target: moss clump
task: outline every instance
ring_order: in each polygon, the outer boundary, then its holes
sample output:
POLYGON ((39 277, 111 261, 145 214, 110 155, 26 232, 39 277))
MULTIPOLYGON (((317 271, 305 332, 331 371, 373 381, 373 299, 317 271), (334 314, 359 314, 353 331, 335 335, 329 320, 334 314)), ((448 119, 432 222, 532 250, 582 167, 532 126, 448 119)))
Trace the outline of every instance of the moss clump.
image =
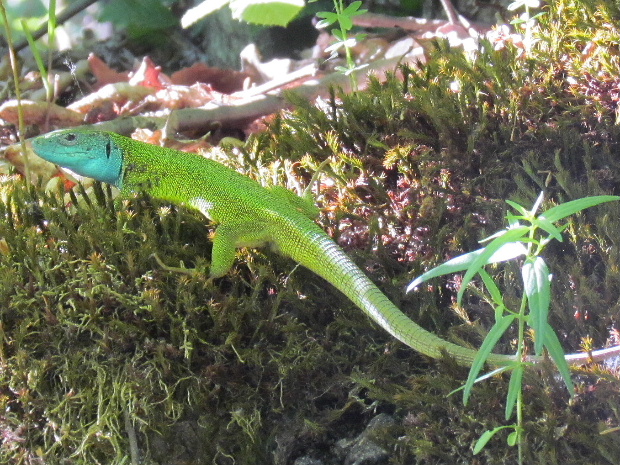
MULTIPOLYGON (((292 463, 296 457, 310 456, 333 462, 333 444, 344 435, 355 437, 378 411, 391 414, 397 421, 381 438, 394 463, 439 463, 472 462, 472 444, 484 430, 502 423, 504 378, 479 386, 469 407, 446 395, 465 379, 465 372, 446 361, 435 365, 390 339, 320 279, 269 251, 239 251, 240 264, 226 277, 213 283, 205 278, 210 248, 209 227, 200 215, 154 202, 145 196, 113 201, 106 187, 74 198, 70 208, 57 194, 47 195, 20 182, 6 181, 0 203, 0 427, 4 441, 0 460, 9 463, 128 464, 132 458, 160 464, 292 463), (201 272, 191 277, 160 270, 150 257, 155 251, 169 265, 196 266, 201 272)), ((432 290, 402 297, 401 290, 411 277, 457 253, 477 247, 477 240, 502 227, 505 197, 528 205, 544 187, 551 202, 620 191, 617 124, 612 90, 618 63, 618 11, 612 2, 555 1, 541 21, 540 42, 528 57, 520 57, 516 49, 495 50, 489 43, 474 62, 440 43, 428 64, 353 95, 335 95, 319 108, 298 101, 299 110, 279 118, 267 132, 251 139, 242 154, 225 162, 256 177, 295 187, 301 165, 310 171, 328 156, 336 155, 318 197, 325 209, 322 224, 401 308, 430 330, 476 344, 492 314, 476 296, 469 297, 467 318, 481 323, 458 326, 464 314, 448 313, 458 280, 438 281, 432 290), (592 42, 598 51, 585 60, 582 52, 592 42), (460 81, 460 92, 450 91, 454 80, 460 81)), ((567 350, 578 350, 582 337, 592 336, 595 346, 603 346, 616 322, 620 284, 617 235, 620 218, 617 205, 610 204, 571 219, 566 242, 549 249, 546 259, 554 275, 553 321, 567 350)), ((551 371, 526 380, 528 463, 618 463, 618 373, 609 368, 583 371, 576 379, 579 395, 570 402, 551 371)), ((495 440, 478 459, 482 463, 515 463, 515 451, 495 440)), ((517 270, 499 268, 509 301, 519 295, 517 270)))
MULTIPOLYGON (((166 260, 170 253, 191 265, 209 249, 205 222, 199 216, 157 205, 143 197, 115 205, 109 194, 99 188, 70 210, 56 195, 43 195, 19 183, 4 185, 6 201, 0 205, 0 235, 6 243, 0 262, 3 278, 0 287, 2 310, 2 369, 0 376, 3 433, 6 440, 2 453, 7 463, 20 457, 33 462, 41 455, 49 464, 69 460, 73 463, 127 463, 130 449, 129 437, 134 433, 142 455, 151 443, 151 456, 166 463, 183 463, 221 454, 248 458, 247 463, 261 463, 270 454, 264 445, 272 433, 263 426, 289 409, 300 392, 294 386, 302 385, 311 391, 333 382, 335 364, 325 369, 328 340, 308 336, 305 326, 325 312, 304 315, 286 307, 296 308, 298 300, 257 257, 250 268, 220 281, 216 287, 202 276, 191 278, 157 270, 149 256, 157 250, 166 260)), ((340 341, 332 341, 334 349, 340 347, 340 341)))

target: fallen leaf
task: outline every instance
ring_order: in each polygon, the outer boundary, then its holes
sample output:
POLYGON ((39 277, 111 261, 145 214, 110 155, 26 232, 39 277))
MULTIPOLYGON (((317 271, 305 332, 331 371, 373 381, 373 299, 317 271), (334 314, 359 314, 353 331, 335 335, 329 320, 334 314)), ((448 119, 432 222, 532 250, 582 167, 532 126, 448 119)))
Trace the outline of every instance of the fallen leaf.
POLYGON ((212 68, 203 63, 196 63, 190 67, 179 70, 171 75, 171 80, 174 84, 190 86, 197 83, 209 84, 215 91, 228 94, 244 89, 244 82, 252 77, 247 73, 226 69, 212 68))
MULTIPOLYGON (((40 101, 36 102, 34 101, 22 100, 21 104, 24 117, 24 122, 28 125, 33 125, 42 126, 47 125, 54 128, 59 128, 70 127, 82 124, 84 121, 84 116, 78 112, 50 103, 40 101)), ((17 100, 10 100, 0 106, 0 118, 12 124, 18 125, 17 100)))
POLYGON ((118 72, 109 67, 106 63, 97 56, 91 53, 88 57, 88 61, 92 74, 95 76, 96 82, 93 86, 97 89, 109 84, 121 82, 128 82, 130 72, 118 72))

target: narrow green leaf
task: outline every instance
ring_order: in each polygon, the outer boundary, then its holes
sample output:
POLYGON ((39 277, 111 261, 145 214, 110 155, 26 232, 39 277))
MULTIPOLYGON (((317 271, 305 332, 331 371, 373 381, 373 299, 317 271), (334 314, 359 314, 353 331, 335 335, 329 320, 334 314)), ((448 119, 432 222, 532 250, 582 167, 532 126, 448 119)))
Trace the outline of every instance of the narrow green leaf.
POLYGON ((368 12, 368 10, 366 9, 359 9, 362 3, 361 1, 357 2, 358 1, 351 3, 348 7, 344 9, 342 13, 343 15, 347 15, 348 17, 352 17, 364 14, 368 12))
MULTIPOLYGON (((505 365, 495 369, 475 379, 474 384, 485 380, 512 369, 512 363, 505 365)), ((464 390, 465 386, 463 385, 447 394, 450 396, 460 391, 464 390)), ((513 363, 518 363, 517 361, 513 363)))
MULTIPOLYGON (((461 301, 464 291, 469 283, 483 266, 493 262, 491 259, 496 252, 506 245, 514 242, 521 238, 529 232, 530 228, 522 225, 521 227, 507 230, 503 235, 496 238, 487 245, 479 256, 477 256, 468 268, 462 280, 461 286, 458 292, 457 299, 457 303, 461 301)), ((514 248, 514 245, 509 247, 514 248)))
POLYGON ((329 24, 332 24, 338 21, 338 16, 336 13, 323 11, 324 12, 317 12, 316 15, 317 17, 322 18, 329 24))
POLYGON ((472 363, 467 380, 464 387, 463 399, 463 403, 467 404, 472 389, 478 375, 485 363, 489 355, 501 337, 510 326, 515 319, 515 315, 506 315, 495 322, 495 323, 485 338, 472 363))
POLYGON ((339 13, 338 18, 338 22, 342 31, 348 31, 352 29, 353 25, 353 23, 350 17, 339 13))
POLYGON ((476 443, 473 450, 474 455, 478 454, 486 445, 499 430, 500 432, 501 426, 492 430, 488 430, 483 433, 476 443))
POLYGON ((530 312, 529 325, 535 330, 535 353, 540 356, 545 339, 545 330, 549 327, 547 322, 551 296, 551 287, 550 283, 551 275, 547 266, 542 257, 537 257, 533 259, 528 259, 524 264, 522 268, 522 276, 524 287, 524 291, 527 297, 530 312))
POLYGON ((332 32, 333 35, 341 42, 345 42, 347 39, 346 32, 345 32, 340 29, 334 29, 332 32))
POLYGON ((304 0, 272 0, 274 1, 262 0, 256 3, 256 0, 230 0, 230 8, 234 19, 242 20, 248 23, 266 25, 285 26, 297 16, 304 6, 304 0))
MULTIPOLYGON (((435 277, 456 273, 468 269, 486 249, 486 247, 456 257, 428 271, 412 281, 407 288, 408 293, 424 282, 435 277)), ((503 245, 494 252, 489 258, 485 264, 497 263, 509 260, 525 254, 526 250, 522 243, 518 242, 512 242, 503 245)))
POLYGON ((358 0, 357 0, 348 5, 342 12, 342 14, 349 16, 353 16, 357 14, 361 14, 366 11, 364 10, 359 10, 362 4, 362 1, 358 0))
POLYGON ((521 363, 515 367, 512 372, 508 388, 505 411, 505 419, 507 420, 511 417, 513 410, 522 388, 522 381, 525 365, 521 363))
POLYGON ((542 229, 559 242, 563 241, 560 228, 556 227, 553 223, 543 216, 539 216, 539 217, 532 221, 532 224, 542 229))
POLYGON ((510 229, 515 228, 520 226, 520 220, 524 219, 523 216, 516 216, 509 212, 506 214, 506 218, 508 222, 509 226, 510 229))
POLYGON ((620 200, 619 196, 602 195, 604 196, 595 196, 582 198, 564 203, 551 208, 540 215, 553 223, 587 208, 607 202, 620 200))
POLYGON ((528 217, 529 216, 529 212, 526 208, 515 202, 508 200, 505 202, 518 212, 524 217, 528 217))
POLYGON ((517 430, 514 431, 508 435, 507 440, 507 442, 509 446, 513 446, 517 444, 519 440, 519 434, 517 430))
POLYGON ((545 335, 544 345, 553 361, 554 361, 571 396, 575 395, 574 386, 571 377, 569 365, 565 359, 565 354, 560 342, 553 328, 549 326, 544 333, 545 335))
POLYGON ((529 213, 529 217, 534 217, 540 206, 541 205, 544 198, 544 192, 541 192, 537 198, 529 213))
POLYGON ((511 428, 514 426, 499 426, 492 430, 488 430, 483 433, 476 443, 473 450, 474 455, 478 454, 486 445, 495 434, 500 431, 507 428, 511 428))
POLYGON ((505 234, 508 230, 513 229, 520 226, 518 223, 517 224, 506 229, 500 230, 493 234, 478 241, 480 243, 490 242, 492 240, 505 234))
POLYGON ((497 285, 488 273, 484 269, 480 269, 479 273, 487 290, 491 296, 492 299, 496 306, 500 307, 504 307, 503 297, 497 285))
POLYGON ((486 445, 492 438, 496 433, 502 429, 502 427, 499 427, 492 430, 488 430, 483 433, 476 443, 473 450, 474 455, 478 454, 486 445))

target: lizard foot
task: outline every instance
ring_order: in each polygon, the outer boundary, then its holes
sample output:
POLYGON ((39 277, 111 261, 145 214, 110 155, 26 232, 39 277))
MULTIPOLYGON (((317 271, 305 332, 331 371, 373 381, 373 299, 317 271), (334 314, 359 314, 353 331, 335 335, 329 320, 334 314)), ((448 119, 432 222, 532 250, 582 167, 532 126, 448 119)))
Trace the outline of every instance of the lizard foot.
POLYGON ((151 255, 162 269, 173 272, 185 274, 190 276, 194 276, 199 273, 193 268, 186 268, 181 261, 181 267, 175 267, 166 265, 160 258, 156 253, 151 254, 151 255))

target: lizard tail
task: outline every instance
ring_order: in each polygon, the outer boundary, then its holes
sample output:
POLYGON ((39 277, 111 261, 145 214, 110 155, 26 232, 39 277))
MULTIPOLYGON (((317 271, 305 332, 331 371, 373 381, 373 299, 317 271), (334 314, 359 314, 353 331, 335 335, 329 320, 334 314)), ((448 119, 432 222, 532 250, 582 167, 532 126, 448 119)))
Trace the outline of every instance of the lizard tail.
MULTIPOLYGON (((326 280, 342 292, 374 321, 394 337, 415 350, 433 358, 440 358, 445 354, 452 356, 459 364, 470 366, 476 355, 476 351, 447 341, 426 330, 414 322, 389 300, 383 293, 357 266, 331 238, 312 221, 304 217, 294 219, 280 215, 276 231, 277 235, 273 241, 281 251, 326 280)), ((598 362, 620 356, 620 344, 612 347, 590 352, 567 354, 565 358, 569 365, 581 365, 593 362, 598 362)), ((486 359, 491 366, 504 366, 514 361, 515 356, 491 353, 486 359)), ((541 362, 544 357, 531 355, 526 357, 526 361, 536 363, 541 362)))
MULTIPOLYGON (((381 291, 357 266, 332 239, 313 222, 303 220, 304 225, 292 224, 289 218, 281 217, 281 220, 289 224, 279 226, 288 234, 280 234, 275 242, 282 253, 289 256, 299 263, 325 279, 342 292, 374 321, 394 337, 415 350, 434 358, 440 358, 445 354, 452 356, 461 364, 470 366, 476 355, 476 351, 444 340, 415 323, 391 302, 381 291)), ((489 362, 494 365, 505 365, 515 359, 510 356, 492 354, 489 362)))

